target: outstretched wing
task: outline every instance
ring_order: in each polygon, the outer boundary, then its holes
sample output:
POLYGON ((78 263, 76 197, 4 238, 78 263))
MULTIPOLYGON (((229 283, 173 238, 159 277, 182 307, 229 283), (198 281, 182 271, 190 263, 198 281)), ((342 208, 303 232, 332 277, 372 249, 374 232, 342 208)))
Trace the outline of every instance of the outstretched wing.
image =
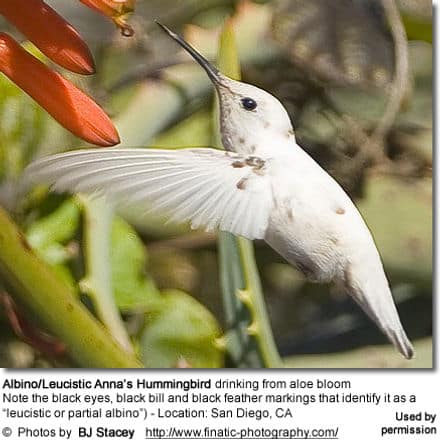
POLYGON ((271 180, 267 162, 254 157, 250 158, 242 157, 236 154, 208 148, 171 150, 147 149, 117 149, 98 149, 80 150, 46 157, 31 164, 25 172, 25 185, 40 183, 50 184, 55 191, 65 191, 103 194, 117 203, 145 207, 145 211, 150 211, 169 216, 172 221, 181 222, 190 222, 193 228, 203 227, 207 230, 219 229, 251 239, 264 238, 273 204, 271 180))

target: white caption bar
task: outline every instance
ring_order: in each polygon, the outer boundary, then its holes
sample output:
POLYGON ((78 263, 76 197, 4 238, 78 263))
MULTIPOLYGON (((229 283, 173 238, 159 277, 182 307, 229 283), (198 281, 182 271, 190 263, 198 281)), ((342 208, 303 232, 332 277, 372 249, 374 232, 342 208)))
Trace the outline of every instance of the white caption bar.
POLYGON ((196 440, 221 439, 325 439, 331 440, 373 439, 439 439, 438 405, 431 386, 436 373, 392 372, 332 372, 331 376, 317 372, 299 372, 294 370, 279 372, 198 371, 180 370, 169 372, 155 372, 146 370, 117 373, 113 371, 87 372, 86 376, 80 371, 59 374, 55 372, 3 372, 0 378, 2 401, 0 416, 0 438, 25 439, 98 439, 169 440, 192 439, 196 440))

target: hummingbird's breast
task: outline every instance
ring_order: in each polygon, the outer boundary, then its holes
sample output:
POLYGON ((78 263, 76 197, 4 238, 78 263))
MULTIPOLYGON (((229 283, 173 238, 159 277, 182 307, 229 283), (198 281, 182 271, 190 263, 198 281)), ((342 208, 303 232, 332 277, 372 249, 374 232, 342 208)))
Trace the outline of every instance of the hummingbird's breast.
POLYGON ((344 255, 338 245, 340 238, 334 233, 333 228, 324 222, 316 220, 316 213, 297 203, 290 203, 285 199, 272 213, 265 238, 266 242, 289 262, 298 268, 308 279, 318 282, 330 282, 343 276, 345 261, 344 255))
POLYGON ((328 282, 343 278, 348 259, 351 253, 351 239, 362 238, 364 226, 356 208, 342 189, 317 163, 302 154, 291 158, 286 157, 278 161, 278 169, 274 164, 273 192, 274 204, 265 238, 268 244, 305 274, 311 281, 328 282))

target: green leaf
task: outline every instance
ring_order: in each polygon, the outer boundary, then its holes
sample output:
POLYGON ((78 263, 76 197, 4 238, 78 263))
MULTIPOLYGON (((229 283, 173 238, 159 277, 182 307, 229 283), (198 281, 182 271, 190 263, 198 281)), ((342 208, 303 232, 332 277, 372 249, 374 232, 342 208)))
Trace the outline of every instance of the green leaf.
POLYGON ((111 241, 111 253, 112 279, 117 306, 124 311, 141 309, 144 310, 150 306, 157 298, 159 293, 153 281, 146 272, 147 255, 145 247, 133 228, 121 218, 116 217, 113 223, 111 241))
POLYGON ((161 299, 147 316, 147 325, 141 337, 141 357, 146 367, 157 368, 170 368, 178 366, 179 361, 185 360, 192 368, 218 368, 222 366, 223 354, 217 344, 220 332, 217 322, 210 312, 191 296, 181 291, 171 290, 164 293, 161 299))
POLYGON ((217 65, 218 69, 230 78, 240 80, 241 78, 241 71, 235 37, 231 22, 226 22, 220 37, 219 48, 217 60, 217 65))
POLYGON ((146 273, 147 259, 146 250, 142 242, 132 227, 119 217, 113 221, 111 259, 113 284, 116 302, 119 308, 125 311, 146 311, 146 324, 140 339, 140 348, 147 367, 158 368, 175 367, 183 358, 190 366, 204 368, 213 367, 221 367, 223 355, 216 345, 216 341, 220 334, 219 327, 215 319, 207 309, 195 299, 187 294, 176 290, 160 294, 152 280, 146 273))
POLYGON ((76 282, 71 272, 66 263, 75 256, 66 244, 74 237, 78 230, 80 219, 80 208, 75 198, 71 198, 59 206, 55 211, 31 224, 26 233, 26 237, 30 245, 38 254, 42 258, 51 265, 54 271, 72 288, 76 289, 76 282))
POLYGON ((75 198, 70 198, 59 206, 55 211, 33 223, 27 230, 27 238, 29 242, 34 249, 43 250, 49 247, 53 244, 65 243, 73 237, 79 228, 80 214, 80 207, 75 198))

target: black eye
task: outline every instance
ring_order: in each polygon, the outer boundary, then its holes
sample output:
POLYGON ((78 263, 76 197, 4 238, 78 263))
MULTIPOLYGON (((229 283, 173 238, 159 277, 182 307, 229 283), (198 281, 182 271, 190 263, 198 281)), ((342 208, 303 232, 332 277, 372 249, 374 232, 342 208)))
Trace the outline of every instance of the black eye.
POLYGON ((242 106, 247 110, 251 110, 249 111, 256 109, 257 105, 256 101, 251 98, 247 97, 241 99, 242 106))

